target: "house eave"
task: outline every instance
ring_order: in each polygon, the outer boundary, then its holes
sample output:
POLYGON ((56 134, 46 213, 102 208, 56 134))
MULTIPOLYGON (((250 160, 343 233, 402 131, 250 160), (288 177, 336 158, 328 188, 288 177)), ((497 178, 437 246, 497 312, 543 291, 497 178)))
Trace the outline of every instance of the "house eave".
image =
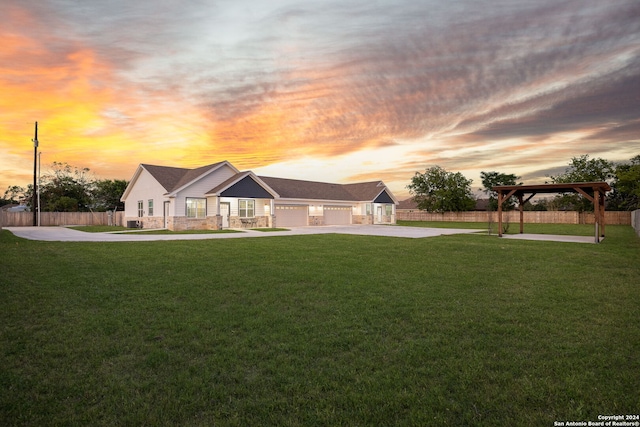
POLYGON ((206 193, 205 192, 205 196, 211 196, 220 197, 223 192, 237 184, 245 178, 249 177, 267 192, 272 195, 274 199, 278 199, 281 196, 268 185, 251 171, 247 171, 245 172, 237 172, 236 175, 226 182, 225 182, 206 193))
POLYGON ((168 197, 176 197, 179 192, 205 177, 218 170, 224 166, 229 166, 235 173, 239 173, 239 170, 232 165, 232 164, 227 161, 223 161, 214 167, 181 186, 173 190, 168 193, 168 197))
POLYGON ((144 169, 144 167, 140 163, 137 168, 129 182, 123 194, 120 199, 121 202, 125 202, 132 189, 133 188, 135 183, 144 169))

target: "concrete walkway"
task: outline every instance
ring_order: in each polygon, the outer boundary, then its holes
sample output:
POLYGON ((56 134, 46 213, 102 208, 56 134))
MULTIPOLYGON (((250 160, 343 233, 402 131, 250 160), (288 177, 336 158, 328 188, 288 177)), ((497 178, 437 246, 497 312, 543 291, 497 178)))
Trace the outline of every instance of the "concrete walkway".
MULTIPOLYGON (((145 234, 144 230, 126 231, 122 232, 92 233, 84 232, 64 227, 3 227, 19 237, 31 240, 49 241, 90 242, 116 242, 178 240, 195 240, 224 239, 322 234, 344 234, 391 237, 412 238, 422 238, 446 235, 478 233, 486 232, 486 230, 476 229, 432 228, 379 225, 347 225, 341 226, 292 227, 286 231, 263 232, 252 230, 243 230, 237 233, 181 234, 145 234)), ((511 239, 549 241, 579 243, 595 243, 595 237, 589 236, 554 235, 536 234, 504 234, 502 238, 511 239)))
POLYGON ((378 225, 350 225, 348 226, 336 226, 294 227, 286 231, 263 232, 252 230, 244 230, 238 233, 183 234, 152 234, 124 232, 120 233, 88 233, 64 227, 3 227, 18 237, 32 240, 47 241, 88 242, 116 242, 178 240, 197 240, 242 238, 324 234, 345 234, 375 236, 410 238, 421 238, 455 234, 466 234, 480 232, 485 230, 473 229, 431 228, 378 225))

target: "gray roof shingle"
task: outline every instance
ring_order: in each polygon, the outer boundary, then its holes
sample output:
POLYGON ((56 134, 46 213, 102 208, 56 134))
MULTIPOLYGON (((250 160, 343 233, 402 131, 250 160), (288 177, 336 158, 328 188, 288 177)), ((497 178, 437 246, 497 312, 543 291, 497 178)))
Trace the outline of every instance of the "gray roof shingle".
POLYGON ((165 189, 168 193, 189 183, 210 170, 219 166, 223 162, 219 162, 214 164, 208 165, 194 169, 181 168, 143 164, 141 166, 145 168, 165 189))
MULTIPOLYGON (((281 198, 296 199, 306 199, 348 201, 373 201, 380 193, 386 189, 382 181, 378 181, 349 184, 340 184, 281 178, 258 176, 261 180, 277 193, 281 198)), ((193 169, 172 167, 144 164, 140 165, 149 172, 164 188, 168 193, 172 192, 189 183, 225 162, 224 161, 193 169)), ((207 193, 210 194, 249 174, 249 170, 236 174, 207 193)))
POLYGON ((343 201, 373 201, 377 195, 384 190, 384 186, 381 181, 350 184, 339 184, 300 180, 259 176, 259 178, 275 191, 283 198, 304 199, 330 200, 343 201))

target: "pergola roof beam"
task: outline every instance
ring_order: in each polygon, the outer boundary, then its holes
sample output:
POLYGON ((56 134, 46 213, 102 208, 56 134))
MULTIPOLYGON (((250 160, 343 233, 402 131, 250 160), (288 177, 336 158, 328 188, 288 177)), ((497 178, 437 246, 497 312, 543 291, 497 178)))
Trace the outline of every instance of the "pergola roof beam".
POLYGON ((604 205, 604 194, 612 188, 605 182, 579 182, 577 183, 543 184, 539 185, 516 185, 496 186, 491 188, 498 193, 498 223, 499 227, 498 234, 502 238, 502 202, 515 194, 518 196, 520 204, 520 233, 523 233, 523 218, 522 205, 533 197, 536 193, 564 193, 571 192, 581 194, 594 204, 595 226, 595 240, 598 244, 601 236, 604 237, 605 224, 604 217, 605 208, 604 205), (531 195, 524 201, 522 201, 523 196, 530 193, 531 195), (586 192, 590 190, 593 192, 593 196, 586 192))

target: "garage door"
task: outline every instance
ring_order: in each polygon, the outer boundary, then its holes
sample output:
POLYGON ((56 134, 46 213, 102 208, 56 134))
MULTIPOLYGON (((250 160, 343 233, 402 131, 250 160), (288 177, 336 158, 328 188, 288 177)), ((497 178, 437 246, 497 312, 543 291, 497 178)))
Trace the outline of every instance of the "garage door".
POLYGON ((347 225, 351 224, 351 207, 337 206, 324 206, 323 215, 324 213, 324 225, 347 225))
POLYGON ((304 226, 308 225, 308 205, 275 205, 275 222, 277 227, 287 227, 304 226))

